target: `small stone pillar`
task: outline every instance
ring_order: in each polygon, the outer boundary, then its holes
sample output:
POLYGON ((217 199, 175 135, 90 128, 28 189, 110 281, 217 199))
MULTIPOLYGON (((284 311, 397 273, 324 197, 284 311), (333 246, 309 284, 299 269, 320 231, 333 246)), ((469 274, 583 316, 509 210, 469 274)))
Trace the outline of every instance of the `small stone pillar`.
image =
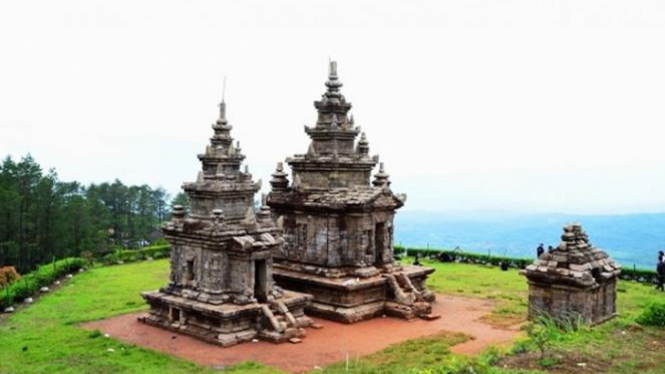
POLYGON ((594 324, 604 322, 616 315, 616 283, 622 267, 613 261, 607 253, 594 247, 589 241, 587 234, 583 231, 581 224, 565 225, 560 245, 549 253, 545 253, 520 273, 527 277, 529 285, 529 319, 541 316, 548 316, 560 321, 575 321, 580 317, 585 323, 594 324))

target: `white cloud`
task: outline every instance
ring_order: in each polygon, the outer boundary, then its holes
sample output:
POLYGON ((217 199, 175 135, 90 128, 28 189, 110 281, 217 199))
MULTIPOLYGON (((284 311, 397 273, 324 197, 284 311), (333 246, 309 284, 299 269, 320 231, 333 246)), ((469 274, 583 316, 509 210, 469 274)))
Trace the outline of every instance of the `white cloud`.
POLYGON ((125 1, 6 1, 0 4, 0 153, 18 156, 31 152, 43 166, 56 167, 61 179, 97 182, 119 178, 127 183, 150 183, 175 191, 184 180, 194 180, 199 165, 195 154, 202 151, 211 133, 209 124, 215 121, 223 76, 228 75, 228 115, 254 176, 267 182, 276 162, 308 148, 302 125, 314 123, 315 113, 312 103, 323 91, 328 56, 338 60, 344 95, 353 102, 356 121, 368 134, 371 150, 385 161, 395 189, 409 193, 408 209, 450 210, 499 209, 577 212, 613 212, 665 210, 665 154, 662 150, 665 91, 665 3, 658 1, 456 1, 247 1, 243 2, 125 1))

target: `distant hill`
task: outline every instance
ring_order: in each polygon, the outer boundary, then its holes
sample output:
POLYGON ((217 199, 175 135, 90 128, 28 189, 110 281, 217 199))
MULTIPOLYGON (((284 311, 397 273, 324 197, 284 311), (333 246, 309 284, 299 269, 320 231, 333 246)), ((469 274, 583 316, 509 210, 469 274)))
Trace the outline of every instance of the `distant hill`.
POLYGON ((658 250, 665 250, 665 213, 616 215, 582 215, 548 214, 527 215, 501 212, 491 212, 472 214, 451 215, 428 212, 416 212, 402 211, 397 214, 395 232, 395 243, 412 246, 440 248, 453 248, 457 246, 475 252, 524 257, 535 257, 535 249, 539 243, 555 246, 559 243, 563 224, 577 222, 581 223, 589 235, 592 243, 610 253, 613 258, 625 266, 635 266, 649 269, 655 267, 658 250))

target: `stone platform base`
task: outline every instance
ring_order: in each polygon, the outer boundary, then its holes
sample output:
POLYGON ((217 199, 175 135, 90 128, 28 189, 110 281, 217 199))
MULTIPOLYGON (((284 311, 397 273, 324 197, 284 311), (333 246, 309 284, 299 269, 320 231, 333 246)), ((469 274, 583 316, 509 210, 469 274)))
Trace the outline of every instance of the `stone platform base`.
POLYGON ((353 323, 385 315, 408 319, 429 315, 431 311, 431 302, 435 301, 435 296, 425 286, 425 282, 428 275, 434 272, 434 269, 415 266, 405 266, 399 272, 408 277, 413 285, 418 291, 421 300, 405 305, 395 301, 396 295, 384 273, 366 278, 330 278, 288 270, 286 266, 276 265, 273 269, 273 276, 278 285, 283 288, 312 295, 314 299, 306 308, 307 314, 343 323, 353 323))
POLYGON ((230 304, 212 305, 161 292, 160 291, 142 293, 142 297, 151 305, 150 314, 139 318, 140 322, 159 327, 172 331, 189 335, 211 343, 220 345, 225 347, 257 339, 278 343, 305 336, 304 328, 312 324, 312 320, 304 314, 305 306, 312 300, 311 296, 295 292, 285 291, 283 297, 271 302, 240 305, 230 304))
POLYGON ((580 319, 585 323, 593 325, 602 323, 616 316, 616 279, 587 288, 572 287, 572 286, 529 281, 529 318, 532 319, 541 316, 547 316, 559 320, 573 321, 580 319))

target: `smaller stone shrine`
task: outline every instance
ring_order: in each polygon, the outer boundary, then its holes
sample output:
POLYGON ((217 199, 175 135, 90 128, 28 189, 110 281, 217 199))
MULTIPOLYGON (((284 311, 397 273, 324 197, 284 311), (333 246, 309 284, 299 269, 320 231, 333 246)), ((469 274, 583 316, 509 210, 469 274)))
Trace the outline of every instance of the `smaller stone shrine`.
POLYGON ((260 188, 260 182, 254 183, 248 170, 239 171, 243 158, 239 144, 234 144, 230 132, 232 128, 225 118, 225 102, 220 105, 220 117, 213 126, 214 134, 204 153, 198 156, 203 166, 196 182, 183 184, 183 188, 189 198, 191 209, 188 216, 181 205, 174 207, 171 220, 162 227, 166 240, 172 245, 170 283, 158 291, 141 293, 150 306, 150 314, 138 319, 142 322, 193 336, 212 343, 227 346, 256 339, 280 342, 305 336, 304 328, 313 322, 304 313, 304 309, 313 297, 309 295, 283 290, 275 285, 272 274, 273 253, 282 247, 281 229, 275 225, 264 199, 260 212, 255 212, 253 197, 260 188))
POLYGON ((544 315, 560 321, 572 321, 581 318, 585 323, 594 324, 604 322, 616 315, 616 283, 622 267, 613 261, 608 254, 592 245, 580 224, 565 225, 560 245, 549 253, 545 253, 520 273, 527 277, 529 285, 529 319, 544 315))

